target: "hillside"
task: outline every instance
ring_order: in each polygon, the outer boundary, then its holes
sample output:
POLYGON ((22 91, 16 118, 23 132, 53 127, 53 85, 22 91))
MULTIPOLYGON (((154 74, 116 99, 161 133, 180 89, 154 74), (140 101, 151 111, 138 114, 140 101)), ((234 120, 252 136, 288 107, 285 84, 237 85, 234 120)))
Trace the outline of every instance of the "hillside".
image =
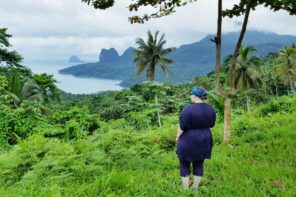
MULTIPOLYGON (((190 191, 183 190, 179 174, 177 157, 175 153, 176 145, 174 141, 178 119, 176 115, 165 116, 164 128, 144 127, 138 129, 128 126, 130 124, 123 120, 110 121, 106 123, 102 122, 94 134, 87 137, 74 140, 60 140, 56 138, 45 136, 44 133, 35 134, 16 145, 9 151, 0 153, 0 192, 3 197, 20 196, 72 196, 168 196, 196 196, 190 191)), ((283 97, 278 100, 274 99, 266 104, 257 106, 255 110, 249 113, 244 111, 234 116, 233 137, 231 143, 222 143, 223 124, 218 122, 213 131, 215 144, 213 151, 213 158, 205 162, 205 176, 202 180, 199 191, 197 196, 292 196, 296 195, 295 180, 296 173, 295 168, 296 159, 295 150, 296 143, 295 139, 296 117, 295 111, 296 105, 296 98, 283 97)), ((72 114, 72 127, 78 127, 73 122, 84 119, 83 125, 90 124, 85 116, 80 116, 84 112, 72 109, 68 112, 55 112, 55 118, 63 117, 65 113, 72 114)), ((58 127, 42 129, 47 132, 57 132, 58 127)), ((67 128, 71 127, 67 122, 67 128)))
MULTIPOLYGON (((205 75, 214 69, 215 59, 215 45, 211 40, 215 35, 209 35, 200 41, 190 44, 180 46, 175 53, 169 56, 171 58, 175 60, 177 66, 170 65, 170 69, 173 74, 169 77, 165 76, 160 70, 157 70, 156 75, 156 80, 166 82, 187 82, 192 80, 196 76, 203 76, 205 75)), ((114 48, 108 49, 102 49, 100 56, 100 61, 95 63, 82 64, 64 69, 60 70, 60 74, 69 74, 80 77, 92 77, 121 80, 123 81, 122 85, 129 88, 133 83, 143 81, 144 77, 137 78, 135 75, 135 66, 133 63, 133 55, 132 57, 133 48, 130 47, 120 56, 114 48)), ((268 33, 252 31, 246 33, 243 45, 244 44, 253 45, 257 50, 257 56, 264 56, 271 52, 275 52, 284 46, 296 42, 296 36, 280 35, 272 33, 268 33)), ((229 33, 222 36, 223 41, 222 50, 222 57, 231 54, 238 36, 238 32, 234 33, 229 33)))
MULTIPOLYGON (((279 196, 288 197, 296 195, 296 172, 295 168, 296 158, 295 150, 296 144, 296 109, 295 76, 291 78, 291 83, 286 83, 290 73, 284 70, 295 71, 296 46, 292 45, 280 53, 256 59, 260 64, 260 69, 246 68, 244 74, 235 75, 241 80, 251 78, 259 82, 256 86, 243 88, 239 85, 231 104, 231 126, 231 142, 223 141, 224 115, 224 99, 216 94, 215 85, 215 76, 211 75, 196 79, 191 83, 176 84, 151 81, 137 84, 127 89, 88 95, 76 95, 64 93, 56 87, 57 81, 49 73, 34 74, 27 67, 7 65, 0 68, 0 197, 28 196, 33 197, 63 196, 68 197, 83 196, 150 196, 211 196, 215 197, 226 196, 279 196), (205 162, 205 172, 197 193, 184 189, 181 184, 178 160, 176 153, 177 144, 175 139, 180 116, 185 106, 192 102, 190 93, 193 86, 203 86, 208 92, 207 102, 216 110, 216 125, 212 130, 214 141, 212 159, 205 162)), ((114 48, 109 56, 103 55, 100 60, 108 62, 113 55, 119 55, 114 48)), ((12 56, 18 64, 22 60, 12 51, 12 56)), ((226 86, 227 80, 221 80, 221 88, 226 86)), ((226 74, 222 68, 221 76, 226 74)), ((4 65, 10 59, 5 58, 4 65)), ((239 66, 245 66, 243 62, 239 66)))

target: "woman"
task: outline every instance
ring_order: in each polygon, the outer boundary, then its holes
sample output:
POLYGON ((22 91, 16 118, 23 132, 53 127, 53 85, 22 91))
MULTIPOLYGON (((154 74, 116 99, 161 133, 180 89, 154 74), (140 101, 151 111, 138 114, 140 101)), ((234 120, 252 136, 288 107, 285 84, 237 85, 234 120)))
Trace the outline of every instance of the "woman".
POLYGON ((179 160, 180 166, 180 173, 182 181, 184 188, 189 188, 190 164, 193 163, 193 171, 194 179, 192 189, 197 191, 199 183, 203 174, 203 164, 205 159, 210 159, 213 143, 211 128, 215 125, 216 115, 215 111, 212 106, 211 106, 203 101, 207 99, 207 94, 206 90, 200 87, 194 87, 192 90, 191 99, 193 103, 186 106, 183 111, 180 117, 180 124, 177 135, 176 140, 178 144, 176 154, 177 152, 179 160))

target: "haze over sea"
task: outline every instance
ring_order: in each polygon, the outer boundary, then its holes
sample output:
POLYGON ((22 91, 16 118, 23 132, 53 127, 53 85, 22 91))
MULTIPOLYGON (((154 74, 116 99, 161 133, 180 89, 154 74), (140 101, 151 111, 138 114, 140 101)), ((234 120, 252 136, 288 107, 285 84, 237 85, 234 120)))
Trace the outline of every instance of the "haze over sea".
POLYGON ((62 62, 48 63, 26 62, 25 61, 23 65, 30 68, 32 72, 37 74, 42 73, 52 74, 57 81, 58 81, 57 86, 62 90, 68 93, 77 94, 89 94, 94 93, 111 90, 119 90, 123 88, 119 85, 121 81, 117 80, 102 79, 94 78, 89 78, 75 77, 71 75, 66 75, 60 74, 59 75, 58 70, 74 65, 67 62, 64 62, 60 61, 62 62))

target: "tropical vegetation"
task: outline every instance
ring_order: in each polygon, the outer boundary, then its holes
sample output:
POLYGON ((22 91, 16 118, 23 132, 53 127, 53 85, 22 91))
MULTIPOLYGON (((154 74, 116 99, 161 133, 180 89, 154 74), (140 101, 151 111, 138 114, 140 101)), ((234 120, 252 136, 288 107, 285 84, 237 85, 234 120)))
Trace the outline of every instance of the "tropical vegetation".
POLYGON ((146 76, 147 80, 154 80, 155 70, 156 72, 156 67, 159 66, 166 75, 170 74, 168 67, 169 64, 173 64, 174 62, 173 60, 166 57, 166 55, 167 55, 175 51, 175 48, 171 47, 172 48, 164 48, 165 43, 166 45, 166 40, 164 39, 164 35, 163 33, 159 39, 158 40, 159 31, 155 31, 154 37, 150 31, 148 31, 147 34, 148 38, 146 43, 141 37, 136 40, 136 44, 138 44, 138 48, 134 50, 134 62, 136 63, 137 71, 137 75, 140 75, 146 68, 146 76))
MULTIPOLYGON (((231 114, 233 121, 232 140, 226 144, 223 140, 224 99, 215 93, 215 75, 211 73, 207 76, 197 77, 190 83, 177 85, 160 83, 153 81, 136 84, 129 89, 90 95, 74 95, 64 93, 57 88, 53 76, 45 74, 33 74, 29 69, 22 65, 20 55, 9 50, 8 34, 2 29, 0 38, 1 54, 11 54, 8 56, 1 55, 0 93, 0 196, 198 196, 294 196, 296 192, 295 150, 296 106, 295 84, 296 80, 293 69, 295 65, 295 45, 288 46, 278 53, 270 54, 265 57, 253 57, 251 46, 243 46, 238 56, 235 69, 237 96, 233 103, 231 114), (213 158, 205 163, 206 171, 198 193, 183 190, 179 174, 175 138, 178 118, 182 110, 190 101, 190 90, 193 85, 202 85, 210 92, 208 101, 217 111, 217 122, 213 132, 215 142, 214 147, 213 158), (290 79, 285 81, 289 73, 290 79), (288 72, 281 72, 284 68, 288 72)), ((221 70, 221 87, 227 87, 228 80, 229 61, 225 60, 221 70)))

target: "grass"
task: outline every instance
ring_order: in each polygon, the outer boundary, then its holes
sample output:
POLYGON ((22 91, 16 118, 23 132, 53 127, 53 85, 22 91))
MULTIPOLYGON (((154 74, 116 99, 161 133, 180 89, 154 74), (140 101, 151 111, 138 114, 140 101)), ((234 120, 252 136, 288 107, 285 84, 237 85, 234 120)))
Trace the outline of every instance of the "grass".
POLYGON ((225 196, 296 196, 296 114, 293 110, 289 111, 281 110, 266 113, 266 107, 260 107, 254 111, 233 117, 233 128, 232 139, 229 144, 222 141, 223 124, 217 124, 213 131, 215 144, 213 150, 212 159, 205 162, 205 175, 202 179, 198 193, 184 190, 181 185, 176 150, 175 138, 177 117, 167 117, 164 128, 138 132, 130 128, 121 129, 118 122, 110 123, 97 131, 94 135, 84 139, 65 141, 44 137, 39 134, 30 137, 17 145, 11 150, 0 155, 0 192, 2 197, 19 196, 41 197, 46 196, 148 196, 212 196, 216 197, 225 196), (260 113, 264 109, 264 114, 260 113))

